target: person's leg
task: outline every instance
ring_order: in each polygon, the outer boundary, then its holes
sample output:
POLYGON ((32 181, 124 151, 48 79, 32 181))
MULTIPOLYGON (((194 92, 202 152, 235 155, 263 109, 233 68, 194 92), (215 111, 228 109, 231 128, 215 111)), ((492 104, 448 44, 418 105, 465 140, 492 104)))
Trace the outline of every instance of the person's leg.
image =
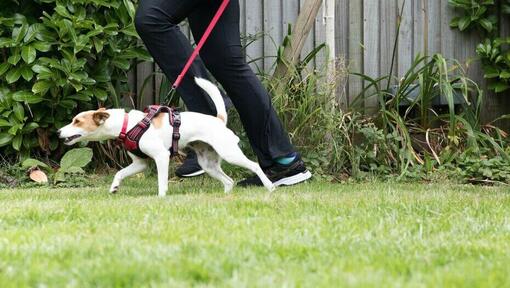
MULTIPOLYGON (((244 59, 240 38, 239 23, 240 17, 238 0, 232 0, 201 51, 201 56, 207 68, 222 85, 231 99, 238 111, 252 147, 257 155, 261 166, 267 168, 273 165, 275 159, 286 156, 295 152, 287 133, 284 129, 272 105, 269 94, 244 59)), ((195 39, 200 39, 202 35, 219 6, 221 1, 217 0, 212 0, 198 7, 188 17, 189 23, 195 39)))
MULTIPOLYGON (((189 41, 181 31, 178 25, 181 22, 204 0, 141 0, 137 9, 135 20, 135 26, 138 33, 149 51, 170 81, 174 81, 180 73, 193 49, 189 41)), ((214 105, 206 94, 195 83, 193 77, 196 76, 207 78, 207 71, 202 61, 198 58, 194 63, 178 89, 178 92, 181 96, 188 110, 206 114, 215 115, 215 110, 214 105)), ((178 177, 193 177, 203 174, 204 172, 199 165, 195 154, 191 152, 183 163, 175 172, 178 177)))
MULTIPOLYGON (((135 26, 138 33, 152 56, 168 78, 173 81, 181 71, 193 50, 189 41, 181 31, 178 25, 181 22, 199 5, 207 1, 205 0, 141 0, 137 9, 135 20, 135 26)), ((198 76, 203 78, 207 78, 207 71, 202 62, 198 59, 187 74, 178 90, 188 110, 206 114, 215 115, 215 109, 209 98, 194 82, 194 76, 198 76)))

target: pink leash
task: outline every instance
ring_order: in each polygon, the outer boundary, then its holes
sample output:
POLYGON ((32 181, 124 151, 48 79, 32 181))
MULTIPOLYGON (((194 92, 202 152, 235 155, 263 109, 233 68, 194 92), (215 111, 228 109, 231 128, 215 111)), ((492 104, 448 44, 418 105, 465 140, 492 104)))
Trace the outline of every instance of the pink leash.
POLYGON ((172 86, 172 90, 176 90, 178 88, 187 72, 198 55, 200 51, 212 32, 212 31, 220 19, 222 15, 226 9, 230 1, 231 0, 223 0, 218 10, 203 35, 200 41, 190 57, 183 70, 178 76, 176 80, 172 86))

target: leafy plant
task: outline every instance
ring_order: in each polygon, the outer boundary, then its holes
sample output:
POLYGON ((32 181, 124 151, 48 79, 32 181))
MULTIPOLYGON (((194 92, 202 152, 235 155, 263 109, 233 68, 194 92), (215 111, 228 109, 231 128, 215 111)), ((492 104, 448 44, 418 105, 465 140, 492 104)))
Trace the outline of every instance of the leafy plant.
POLYGON ((71 0, 10 0, 11 5, 4 5, 0 11, 0 69, 0 146, 4 153, 20 152, 26 157, 35 148, 49 155, 59 147, 54 132, 70 120, 77 110, 90 109, 105 105, 118 106, 123 93, 129 91, 127 83, 127 74, 136 59, 150 59, 147 52, 141 48, 133 24, 136 0, 93 1, 71 0))
POLYGON ((389 153, 389 158, 397 161, 388 161, 404 175, 409 167, 417 164, 422 166, 425 162, 420 150, 425 146, 429 151, 433 145, 423 137, 423 143, 417 143, 416 135, 441 137, 440 142, 447 146, 457 147, 465 137, 464 130, 459 128, 460 123, 467 125, 472 129, 480 129, 479 117, 483 93, 474 82, 465 76, 460 64, 455 61, 450 61, 437 54, 433 56, 417 56, 408 71, 404 74, 395 87, 387 84, 397 80, 390 76, 385 76, 375 79, 359 73, 352 74, 361 77, 367 84, 352 105, 352 109, 359 107, 356 103, 361 102, 370 97, 376 97, 379 104, 378 113, 374 116, 386 135, 393 135, 387 141, 386 153, 389 153), (433 104, 437 98, 444 98, 447 105, 446 111, 438 110, 438 107, 433 104), (461 97, 464 101, 462 112, 456 110, 455 97, 461 97))
POLYGON ((496 0, 480 0, 476 1, 470 0, 448 0, 451 6, 463 11, 463 15, 453 18, 450 24, 451 27, 457 28, 461 31, 463 31, 473 27, 480 28, 489 33, 493 32, 497 28, 498 19, 494 9, 496 0))
POLYGON ((449 4, 463 14, 451 20, 451 27, 457 28, 461 31, 466 31, 472 28, 481 31, 484 35, 488 37, 484 42, 478 45, 476 51, 480 58, 485 72, 485 78, 489 79, 489 88, 495 92, 500 93, 510 89, 510 38, 505 38, 499 37, 499 18, 509 17, 505 15, 510 15, 510 0, 480 0, 476 1, 468 0, 449 0, 449 4))
POLYGON ((30 169, 35 167, 40 168, 48 172, 53 180, 53 183, 56 184, 67 181, 71 177, 78 178, 86 173, 83 169, 86 166, 92 161, 93 154, 92 149, 88 148, 76 148, 67 152, 62 158, 58 169, 54 170, 47 164, 35 159, 29 158, 25 160, 21 163, 21 169, 24 170, 30 169))
POLYGON ((484 43, 479 44, 477 48, 477 53, 480 57, 485 71, 484 77, 490 80, 489 88, 493 90, 497 93, 503 92, 510 89, 510 49, 506 49, 510 44, 510 38, 499 38, 491 40, 487 39, 484 43))

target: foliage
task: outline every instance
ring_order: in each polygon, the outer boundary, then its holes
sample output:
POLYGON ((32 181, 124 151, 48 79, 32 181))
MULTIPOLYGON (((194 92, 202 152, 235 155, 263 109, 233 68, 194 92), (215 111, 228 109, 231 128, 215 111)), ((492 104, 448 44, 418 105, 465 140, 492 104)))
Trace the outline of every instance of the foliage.
MULTIPOLYGON (((466 167, 470 165, 470 161, 463 161, 470 150, 469 159, 510 159, 509 153, 502 148, 508 144, 506 134, 491 123, 482 124, 480 118, 484 94, 477 84, 466 76, 462 66, 458 61, 446 59, 440 54, 429 56, 417 55, 408 71, 399 80, 392 76, 382 76, 375 79, 359 73, 350 73, 364 80, 364 89, 347 110, 340 109, 335 94, 346 78, 345 68, 341 65, 335 78, 319 69, 309 70, 310 62, 325 48, 321 45, 293 67, 287 63, 289 72, 283 80, 262 75, 273 96, 274 107, 288 130, 293 142, 313 172, 320 177, 342 181, 351 177, 358 179, 373 177, 397 177, 401 179, 420 179, 425 180, 437 177, 451 167, 466 167), (376 114, 367 114, 363 107, 365 99, 377 98, 376 114)), ((481 178, 465 169, 463 175, 456 175, 459 180, 469 182, 481 178)), ((507 182, 495 173, 494 177, 477 183, 507 182)), ((237 131, 243 130, 236 117, 232 117, 231 125, 237 131)), ((243 149, 249 148, 245 137, 241 137, 243 149)))
MULTIPOLYGON (((475 1, 469 0, 449 0, 450 5, 463 12, 461 16, 456 17, 451 21, 450 26, 463 31, 469 28, 478 28, 490 33, 497 29, 498 22, 498 18, 494 10, 496 3, 494 0, 479 0, 475 1)), ((507 2, 502 4, 507 8, 507 2)))
POLYGON ((0 148, 5 153, 19 152, 26 157, 34 149, 38 149, 46 154, 50 154, 60 146, 53 132, 69 121, 76 111, 95 108, 103 105, 118 106, 123 93, 127 91, 127 72, 132 66, 134 59, 149 59, 147 52, 140 48, 133 23, 135 0, 97 0, 93 1, 71 0, 10 0, 10 5, 4 5, 0 11, 0 69, 0 148))
POLYGON ((14 169, 14 166, 0 155, 0 188, 3 188, 16 187, 23 176, 24 175, 18 175, 19 170, 18 169, 14 169))
POLYGON ((493 40, 488 39, 483 43, 479 44, 477 48, 477 52, 481 59, 485 72, 484 78, 489 79, 490 83, 489 88, 498 93, 506 91, 510 88, 510 49, 508 49, 510 42, 510 38, 497 38, 493 40))
POLYGON ((53 179, 53 183, 56 184, 67 182, 79 182, 86 172, 82 169, 92 161, 93 153, 91 148, 76 148, 67 152, 60 161, 59 168, 55 170, 48 165, 36 159, 28 158, 21 163, 21 168, 23 171, 35 167, 42 169, 50 173, 50 175, 53 179))
MULTIPOLYGON (((499 160, 510 161, 510 153, 502 148, 508 145, 507 134, 492 123, 481 124, 480 114, 483 103, 484 94, 477 84, 466 76, 461 64, 454 60, 445 59, 442 55, 425 56, 417 55, 408 71, 399 80, 392 76, 397 48, 398 38, 395 39, 392 64, 388 75, 372 78, 360 73, 350 73, 364 80, 364 88, 351 106, 353 113, 366 112, 362 106, 367 99, 376 98, 378 105, 374 110, 376 114, 367 120, 374 125, 360 129, 363 136, 357 147, 369 146, 373 148, 372 157, 359 158, 359 167, 365 171, 378 171, 385 175, 396 173, 402 178, 417 178, 426 179, 437 173, 449 168, 463 169, 456 175, 464 181, 475 182, 485 177, 482 182, 488 183, 499 182, 508 182, 504 169, 500 169, 499 160), (495 173, 486 173, 492 167, 495 173)), ((472 4, 477 1, 451 1, 458 5, 468 2, 472 4)), ((464 19, 455 20, 464 29, 464 19)), ((473 16, 473 23, 483 21, 473 16)), ((368 149, 361 149, 365 154, 368 149)), ((482 1, 486 4, 492 1, 482 1)))
MULTIPOLYGON (((350 106, 350 110, 341 111, 334 93, 344 84, 346 76, 345 69, 338 69, 341 75, 324 75, 323 67, 313 70, 309 69, 311 62, 326 48, 321 44, 295 66, 286 63, 289 73, 282 79, 275 79, 266 75, 262 75, 273 96, 274 106, 287 129, 293 142, 315 175, 331 179, 343 181, 350 177, 357 179, 371 177, 388 177, 406 180, 413 179, 427 180, 441 177, 447 171, 456 171, 455 178, 463 182, 478 183, 510 183, 502 163, 510 160, 510 151, 504 149, 508 144, 507 134, 492 123, 482 123, 480 116, 485 94, 476 83, 467 77, 462 65, 456 60, 444 58, 441 54, 429 56, 418 55, 401 78, 392 77, 399 39, 396 37, 391 68, 388 74, 375 79, 359 73, 349 73, 364 80, 364 88, 350 106), (378 106, 371 111, 364 111, 364 101, 376 97, 378 106), (491 175, 487 169, 493 169, 491 175)), ((277 50, 276 63, 282 62, 281 52, 289 42, 292 32, 289 27, 289 34, 277 50)), ((236 131, 242 130, 240 124, 233 122, 236 131)), ((249 147, 246 140, 241 143, 245 148, 249 147)), ((489 27, 483 20, 479 20, 484 26, 489 27)), ((477 1, 456 1, 469 3, 477 1)))
MULTIPOLYGON (((480 170, 470 159, 502 159, 510 162, 510 154, 502 148, 507 145, 507 134, 490 123, 485 125, 481 123, 480 114, 483 103, 484 94, 477 84, 466 76, 461 64, 454 60, 445 59, 442 55, 425 56, 417 55, 408 71, 399 80, 392 76, 398 40, 397 36, 393 50, 393 58, 389 74, 375 79, 359 73, 351 73, 365 81, 365 87, 350 108, 355 110, 362 106, 355 103, 363 103, 367 98, 376 97, 378 105, 374 121, 383 132, 377 139, 385 139, 383 145, 373 144, 375 154, 383 155, 383 166, 387 171, 396 173, 405 178, 428 178, 433 172, 437 172, 449 167, 463 167, 463 173, 458 173, 463 180, 468 181, 481 178, 477 174, 480 170)), ((449 1, 454 5, 475 5, 475 9, 470 10, 474 15, 468 19, 483 26, 490 27, 479 17, 486 8, 476 6, 475 1, 449 1)), ((481 172, 490 181, 508 180, 498 173, 490 174, 481 172)), ((454 19, 453 25, 465 29, 467 19, 454 19)), ((482 164, 485 168, 497 165, 497 160, 491 160, 482 164)), ((481 1, 485 5, 493 1, 481 1)), ((399 22, 397 34, 400 29, 399 22)))
MULTIPOLYGON (((392 87, 387 84, 392 81, 391 75, 374 79, 362 74, 354 73, 368 83, 355 102, 372 97, 377 97, 379 105, 374 121, 384 132, 374 139, 385 139, 380 145, 373 144, 375 152, 383 157, 385 166, 390 171, 397 172, 404 178, 419 171, 426 173, 441 170, 445 167, 463 167, 463 179, 469 181, 478 177, 475 172, 478 168, 466 169, 475 162, 466 159, 496 159, 510 160, 510 154, 502 148, 507 145, 507 134, 490 123, 485 125, 481 125, 480 114, 484 95, 476 83, 466 77, 461 65, 457 61, 444 59, 441 55, 416 57, 411 67, 400 80, 396 87, 392 87), (447 104, 444 108, 436 104, 439 97, 447 104)), ((503 179, 496 173, 489 180, 500 181, 509 179, 503 179)), ((498 160, 489 160, 488 165, 494 164, 498 160)))
POLYGON ((461 155, 455 162, 456 166, 450 165, 444 166, 454 172, 456 176, 462 180, 471 183, 480 184, 510 183, 510 166, 507 159, 499 155, 493 155, 490 151, 486 151, 486 153, 472 153, 469 150, 461 155), (488 157, 487 155, 492 155, 492 157, 488 157))
POLYGON ((449 0, 450 5, 454 7, 462 13, 462 15, 451 20, 451 27, 457 28, 461 31, 465 31, 469 29, 476 29, 488 37, 483 43, 479 44, 476 51, 480 58, 485 72, 485 78, 489 79, 490 84, 489 88, 497 93, 507 91, 510 87, 510 38, 505 38, 499 37, 499 18, 510 17, 510 0, 479 0, 475 1, 469 0, 449 0))

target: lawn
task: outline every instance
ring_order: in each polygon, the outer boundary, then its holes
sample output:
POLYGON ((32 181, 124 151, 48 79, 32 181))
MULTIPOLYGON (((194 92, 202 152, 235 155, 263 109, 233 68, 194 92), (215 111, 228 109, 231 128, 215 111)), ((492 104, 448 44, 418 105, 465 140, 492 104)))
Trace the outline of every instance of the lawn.
POLYGON ((223 286, 232 287, 322 287, 345 286, 382 287, 395 286, 428 287, 493 287, 510 286, 510 188, 490 188, 444 184, 402 184, 380 183, 334 185, 316 182, 297 187, 278 189, 271 197, 262 189, 235 189, 232 195, 224 195, 219 185, 205 178, 170 184, 170 195, 164 199, 158 198, 154 179, 129 179, 119 195, 107 195, 108 183, 100 178, 94 188, 77 188, 69 189, 35 188, 0 191, 0 287, 28 286, 51 287, 143 287, 223 286))

